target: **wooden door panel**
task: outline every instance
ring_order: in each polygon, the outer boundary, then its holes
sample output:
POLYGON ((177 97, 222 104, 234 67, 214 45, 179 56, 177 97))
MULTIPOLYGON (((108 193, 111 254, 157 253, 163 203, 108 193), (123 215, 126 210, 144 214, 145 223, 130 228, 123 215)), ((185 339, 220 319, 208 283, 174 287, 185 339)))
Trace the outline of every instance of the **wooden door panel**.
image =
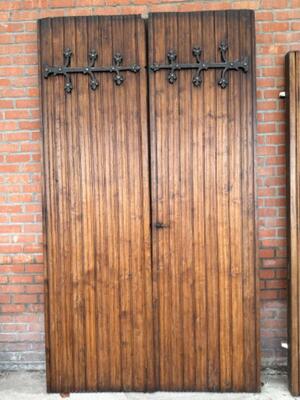
POLYGON ((100 86, 94 91, 89 88, 89 76, 75 73, 71 76, 73 88, 71 95, 64 92, 64 77, 60 75, 41 79, 41 90, 43 122, 44 174, 44 217, 47 271, 46 287, 47 363, 48 390, 61 392, 107 390, 151 390, 154 386, 151 259, 147 115, 147 82, 145 66, 145 28, 143 19, 135 16, 119 17, 87 17, 46 19, 39 22, 40 38, 41 70, 44 65, 62 65, 64 48, 72 49, 71 66, 84 66, 88 64, 88 51, 94 49, 98 52, 97 65, 112 65, 112 56, 119 52, 123 57, 123 65, 138 64, 143 67, 139 73, 124 72, 125 82, 119 86, 115 85, 112 73, 96 74, 100 86))
POLYGON ((219 45, 222 40, 229 41, 228 59, 235 60, 247 54, 250 58, 250 71, 230 71, 228 88, 222 90, 217 84, 220 70, 209 70, 202 73, 203 81, 200 87, 192 87, 192 76, 196 73, 189 70, 176 71, 177 79, 172 86, 166 78, 166 71, 149 72, 149 89, 147 89, 145 27, 143 20, 137 16, 56 18, 41 20, 39 27, 40 33, 41 73, 46 65, 62 65, 64 48, 72 49, 71 66, 88 66, 88 52, 93 49, 99 53, 95 65, 110 66, 115 53, 122 53, 124 65, 140 64, 139 73, 122 72, 126 82, 116 87, 112 72, 95 74, 100 87, 91 91, 89 73, 71 73, 72 93, 64 93, 64 84, 71 85, 62 74, 41 79, 41 92, 43 121, 45 250, 47 267, 46 298, 47 387, 49 391, 143 390, 192 390, 253 391, 259 389, 256 256, 254 190, 255 77, 254 28, 253 13, 245 11, 156 14, 149 19, 148 65, 154 62, 165 63, 168 50, 177 50, 178 62, 194 62, 192 47, 202 46, 201 60, 220 61, 219 45), (148 121, 150 126, 151 168, 149 172, 148 121), (152 187, 152 204, 150 208, 149 180, 152 187))
POLYGON ((153 229, 153 283, 155 311, 154 317, 156 358, 155 362, 157 386, 162 390, 192 390, 259 391, 259 350, 257 296, 257 270, 255 214, 254 170, 255 118, 255 73, 254 14, 249 11, 154 14, 149 19, 148 64, 165 64, 169 50, 177 51, 177 63, 194 63, 192 48, 201 46, 201 59, 207 61, 220 61, 219 44, 225 39, 229 46, 227 56, 230 61, 250 56, 249 72, 230 71, 228 88, 223 89, 217 84, 220 74, 218 68, 202 72, 203 81, 200 87, 194 87, 191 80, 196 71, 184 70, 176 71, 177 81, 169 84, 166 69, 149 73, 151 159, 153 227, 158 222, 168 225, 167 229, 153 229))

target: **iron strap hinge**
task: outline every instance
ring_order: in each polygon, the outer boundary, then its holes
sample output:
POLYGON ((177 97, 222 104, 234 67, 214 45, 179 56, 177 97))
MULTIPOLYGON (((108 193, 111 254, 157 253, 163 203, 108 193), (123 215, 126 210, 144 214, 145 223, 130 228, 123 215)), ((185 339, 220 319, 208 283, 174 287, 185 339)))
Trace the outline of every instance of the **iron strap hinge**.
POLYGON ((167 76, 169 83, 173 84, 177 79, 176 71, 192 69, 197 71, 196 72, 192 79, 192 82, 195 87, 200 87, 203 80, 201 72, 211 69, 222 69, 221 75, 217 83, 224 89, 228 86, 227 72, 230 70, 241 70, 248 73, 249 65, 249 61, 248 57, 244 57, 240 60, 230 61, 227 60, 226 55, 228 48, 228 42, 222 41, 219 47, 221 58, 221 62, 209 62, 201 61, 201 55, 202 51, 200 47, 195 47, 192 49, 192 53, 196 60, 195 63, 176 63, 177 55, 174 50, 170 50, 167 55, 168 60, 168 64, 159 64, 155 63, 149 66, 151 72, 155 72, 162 70, 170 70, 167 76))
MULTIPOLYGON (((227 71, 232 70, 247 72, 249 67, 249 60, 247 56, 240 60, 228 61, 226 57, 226 53, 228 49, 228 44, 223 40, 219 47, 221 58, 221 62, 206 62, 201 60, 201 56, 202 50, 198 47, 193 48, 192 53, 196 60, 196 63, 177 63, 177 55, 174 50, 170 50, 167 55, 168 60, 168 64, 162 64, 154 63, 148 67, 150 71, 155 72, 162 70, 169 70, 167 77, 170 84, 176 83, 177 77, 176 71, 192 69, 190 70, 197 70, 192 79, 192 82, 195 87, 200 87, 203 80, 202 76, 202 72, 211 69, 221 69, 222 71, 218 83, 222 88, 226 88, 228 85, 227 71)), ((66 93, 71 93, 73 89, 73 85, 70 74, 77 73, 88 75, 90 78, 89 84, 91 89, 94 90, 100 85, 94 73, 114 73, 113 80, 118 87, 126 80, 122 72, 128 72, 137 73, 142 69, 138 64, 134 64, 127 66, 122 65, 123 59, 121 54, 117 53, 113 56, 112 65, 108 66, 94 66, 98 56, 96 50, 91 50, 88 55, 89 62, 87 66, 83 67, 71 67, 72 50, 68 48, 63 51, 64 62, 63 65, 55 66, 50 66, 46 63, 43 67, 43 75, 45 79, 51 76, 63 75, 65 78, 65 84, 64 89, 66 93)))
POLYGON ((135 73, 139 72, 141 68, 139 65, 135 64, 128 66, 122 66, 123 58, 120 53, 116 53, 113 57, 113 62, 111 66, 95 66, 95 63, 98 57, 96 50, 91 50, 88 55, 89 61, 89 65, 82 67, 71 67, 72 50, 68 48, 65 49, 63 54, 64 60, 64 64, 59 66, 50 66, 46 63, 43 68, 43 72, 44 78, 48 78, 51 75, 55 76, 58 75, 64 75, 65 79, 65 84, 64 89, 66 93, 72 93, 73 86, 70 74, 75 73, 81 73, 89 76, 90 80, 89 84, 91 89, 94 90, 100 85, 94 73, 114 73, 113 81, 119 86, 124 82, 125 78, 121 73, 127 71, 135 73))

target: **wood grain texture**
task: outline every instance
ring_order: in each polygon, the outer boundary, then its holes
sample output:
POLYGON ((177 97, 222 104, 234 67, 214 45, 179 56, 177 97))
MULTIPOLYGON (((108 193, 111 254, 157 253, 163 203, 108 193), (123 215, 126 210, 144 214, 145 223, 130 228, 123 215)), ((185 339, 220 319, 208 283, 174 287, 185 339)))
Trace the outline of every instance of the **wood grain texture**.
POLYGON ((44 212, 45 256, 47 388, 52 392, 91 391, 146 391, 161 390, 258 391, 260 386, 259 373, 258 283, 257 274, 255 183, 255 67, 254 14, 249 11, 212 12, 150 15, 147 47, 145 22, 138 16, 53 18, 39 21, 40 64, 59 65, 63 60, 63 50, 68 47, 73 50, 72 66, 87 66, 88 51, 95 48, 99 55, 96 65, 111 65, 114 53, 122 52, 124 65, 138 63, 142 68, 138 74, 124 73, 126 82, 117 88, 110 73, 97 75, 100 85, 96 91, 90 90, 88 76, 72 74, 73 90, 71 96, 64 93, 64 77, 41 78, 41 91, 43 123, 44 212), (251 68, 247 74, 235 71, 229 72, 229 86, 223 91, 217 84, 220 70, 205 71, 201 88, 192 87, 192 71, 177 71, 177 82, 170 86, 165 71, 151 72, 146 67, 154 62, 164 63, 169 49, 176 50, 179 62, 194 62, 192 47, 201 46, 203 60, 220 61, 219 45, 223 39, 229 43, 228 59, 237 59, 248 54, 251 68), (157 222, 167 224, 165 229, 154 228, 157 222))
POLYGON ((299 347, 300 327, 300 317, 299 296, 300 290, 299 267, 299 239, 300 205, 299 201, 300 197, 300 166, 299 162, 300 158, 300 123, 299 112, 300 98, 299 94, 300 88, 300 52, 296 51, 291 51, 286 56, 286 83, 287 105, 288 138, 287 142, 288 152, 287 165, 289 173, 288 177, 289 209, 289 230, 290 234, 289 253, 290 258, 289 275, 289 320, 288 324, 289 342, 289 385, 291 393, 295 396, 300 395, 300 351, 299 347))
POLYGON ((165 70, 149 74, 152 197, 152 220, 169 224, 169 229, 153 230, 153 288, 155 309, 156 383, 159 390, 258 391, 260 387, 259 372, 258 290, 255 203, 255 65, 254 14, 250 11, 154 14, 149 17, 149 47, 148 63, 164 63, 168 50, 176 50, 178 62, 193 62, 192 47, 202 47, 202 60, 219 60, 218 46, 223 39, 229 43, 228 59, 236 59, 246 55, 251 56, 249 73, 229 72, 229 87, 223 91, 217 84, 220 71, 209 70, 204 73, 202 88, 192 87, 192 71, 177 71, 177 81, 172 85, 167 81, 165 70))
MULTIPOLYGON (((47 268, 46 287, 47 373, 48 391, 57 392, 111 390, 152 390, 154 385, 151 255, 147 115, 147 82, 145 68, 138 74, 124 73, 126 82, 118 88, 113 82, 113 73, 97 75, 101 86, 95 91, 90 90, 87 76, 72 74, 73 94, 64 94, 64 78, 59 76, 41 80, 41 89, 43 120, 44 176, 44 218, 47 268)), ((63 50, 68 47, 73 51, 72 65, 83 66, 87 64, 88 51, 94 48, 99 53, 98 65, 111 65, 113 54, 122 52, 124 65, 136 63, 145 66, 145 28, 143 20, 135 16, 119 17, 88 17, 44 19, 40 23, 41 64, 57 65, 63 62, 63 50)))

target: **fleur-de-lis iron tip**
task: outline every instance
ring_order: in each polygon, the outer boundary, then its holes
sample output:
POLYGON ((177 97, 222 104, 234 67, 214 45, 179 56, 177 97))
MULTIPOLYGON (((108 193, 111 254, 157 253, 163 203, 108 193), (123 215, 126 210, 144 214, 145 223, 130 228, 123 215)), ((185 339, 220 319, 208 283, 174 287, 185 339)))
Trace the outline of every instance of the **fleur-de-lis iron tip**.
POLYGON ((177 55, 174 50, 168 50, 167 56, 168 64, 163 64, 153 63, 149 68, 151 72, 156 72, 162 69, 169 70, 167 77, 169 83, 173 84, 177 79, 176 71, 192 69, 193 70, 197 70, 191 81, 195 87, 200 87, 202 82, 202 71, 205 71, 209 69, 220 69, 222 70, 220 79, 218 81, 219 86, 224 89, 228 86, 227 72, 230 70, 241 70, 247 73, 249 64, 248 57, 244 57, 242 60, 228 61, 226 57, 226 53, 229 47, 227 40, 222 40, 219 46, 221 57, 221 62, 209 62, 201 61, 202 49, 196 46, 192 48, 192 55, 196 58, 196 62, 192 63, 179 63, 176 61, 177 55))
POLYGON ((176 62, 177 55, 175 51, 173 50, 169 50, 167 56, 170 63, 174 62, 175 60, 176 62))
POLYGON ((55 76, 58 75, 64 75, 65 81, 64 89, 67 94, 72 93, 73 85, 70 76, 73 73, 82 73, 90 77, 89 85, 92 90, 95 90, 100 85, 94 73, 115 73, 113 80, 118 87, 125 81, 125 77, 120 72, 130 71, 136 73, 140 71, 141 67, 137 64, 133 64, 129 66, 122 66, 123 58, 120 52, 114 54, 111 66, 102 66, 98 67, 94 65, 99 55, 95 49, 91 49, 88 53, 88 65, 84 67, 70 67, 73 51, 69 48, 64 48, 63 55, 64 61, 63 65, 55 66, 44 65, 43 72, 44 78, 48 78, 51 75, 55 76))
POLYGON ((69 94, 72 92, 73 86, 71 81, 70 80, 66 82, 64 88, 65 92, 69 94))
POLYGON ((113 57, 113 60, 116 66, 120 66, 121 62, 122 64, 123 59, 122 55, 120 53, 116 53, 113 57))

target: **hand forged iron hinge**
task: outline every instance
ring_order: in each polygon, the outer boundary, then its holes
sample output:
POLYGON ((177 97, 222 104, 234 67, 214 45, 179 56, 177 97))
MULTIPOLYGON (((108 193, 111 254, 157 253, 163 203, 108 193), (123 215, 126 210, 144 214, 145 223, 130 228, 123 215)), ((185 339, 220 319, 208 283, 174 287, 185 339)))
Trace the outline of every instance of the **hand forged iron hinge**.
MULTIPOLYGON (((170 50, 167 55, 168 60, 168 64, 159 64, 155 63, 149 66, 150 71, 155 72, 162 70, 170 70, 167 76, 168 81, 172 84, 176 82, 177 78, 176 71, 192 69, 197 71, 192 78, 192 82, 195 87, 200 87, 203 80, 201 72, 210 69, 222 69, 221 75, 218 82, 222 89, 228 87, 227 71, 232 70, 247 72, 249 67, 249 60, 247 56, 240 60, 228 61, 226 57, 228 46, 227 42, 222 41, 219 47, 221 58, 221 62, 209 62, 201 61, 201 55, 202 51, 199 46, 193 48, 192 53, 196 60, 196 63, 176 63, 177 55, 174 50, 170 50)), ((88 55, 89 63, 86 67, 71 67, 71 63, 72 51, 68 47, 63 53, 64 61, 63 65, 53 66, 46 64, 43 67, 43 75, 45 79, 52 75, 63 75, 65 78, 65 84, 64 89, 67 94, 72 92, 73 86, 70 74, 75 73, 81 73, 89 76, 90 80, 89 84, 91 89, 94 90, 100 85, 94 73, 115 73, 113 79, 116 85, 120 86, 124 82, 125 78, 121 73, 127 71, 135 73, 139 72, 142 68, 136 64, 126 66, 122 66, 123 58, 120 53, 116 53, 113 57, 112 66, 94 66, 98 56, 96 50, 91 50, 88 55)))
POLYGON ((120 53, 116 53, 113 57, 113 64, 110 66, 95 66, 95 63, 98 57, 96 50, 91 50, 88 55, 89 61, 89 65, 82 67, 71 67, 72 50, 68 48, 65 49, 63 55, 65 64, 57 66, 50 66, 46 63, 43 67, 43 74, 44 78, 48 78, 51 75, 55 76, 58 75, 64 75, 65 79, 65 84, 64 89, 66 93, 71 93, 73 88, 72 81, 70 75, 72 73, 81 73, 89 76, 90 80, 89 84, 91 89, 94 90, 99 86, 99 83, 95 76, 95 73, 114 73, 113 81, 119 86, 124 82, 125 78, 121 73, 122 72, 129 71, 135 73, 140 72, 140 66, 136 64, 126 66, 122 66, 123 58, 120 53))
POLYGON ((167 76, 169 83, 173 84, 177 79, 176 71, 192 69, 197 71, 196 72, 192 79, 192 82, 195 87, 200 87, 203 80, 201 72, 210 69, 222 69, 221 75, 218 81, 218 83, 223 89, 227 87, 228 83, 227 72, 230 70, 241 70, 247 73, 249 66, 249 61, 247 56, 240 60, 230 61, 227 60, 226 55, 228 48, 228 42, 222 41, 219 47, 221 58, 221 62, 209 62, 201 61, 201 56, 202 50, 198 47, 193 47, 192 53, 196 60, 195 63, 176 63, 177 55, 174 50, 170 50, 167 55, 168 60, 168 64, 159 64, 155 63, 150 66, 150 71, 155 72, 162 70, 170 70, 167 76))

